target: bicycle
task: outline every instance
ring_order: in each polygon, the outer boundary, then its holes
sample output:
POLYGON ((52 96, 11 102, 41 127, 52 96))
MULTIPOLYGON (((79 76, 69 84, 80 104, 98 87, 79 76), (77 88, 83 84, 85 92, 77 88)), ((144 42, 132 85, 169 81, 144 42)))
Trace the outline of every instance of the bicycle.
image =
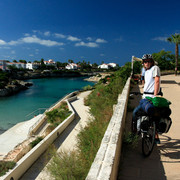
MULTIPOLYGON (((167 122, 162 122, 162 115, 161 113, 157 113, 158 111, 163 110, 156 107, 155 108, 156 112, 154 115, 149 115, 145 112, 144 111, 140 112, 138 112, 138 117, 137 122, 134 122, 132 118, 131 126, 131 130, 133 134, 136 134, 141 135, 142 143, 142 154, 145 156, 143 157, 148 157, 152 152, 154 147, 155 141, 155 137, 156 133, 162 134, 163 133, 167 133, 172 123, 170 117, 165 117, 167 118, 167 122), (139 126, 139 131, 137 131, 137 126, 139 126)), ((142 95, 142 93, 138 92, 132 92, 129 94, 134 95, 132 94, 138 95, 142 95)), ((169 114, 170 115, 171 111, 169 114)))

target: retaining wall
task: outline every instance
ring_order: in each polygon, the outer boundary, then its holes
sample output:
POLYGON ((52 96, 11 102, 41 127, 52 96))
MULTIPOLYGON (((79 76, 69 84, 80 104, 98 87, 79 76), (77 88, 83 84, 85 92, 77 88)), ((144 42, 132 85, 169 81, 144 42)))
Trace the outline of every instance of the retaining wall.
MULTIPOLYGON (((75 113, 70 103, 69 102, 74 100, 78 97, 74 97, 69 100, 67 100, 68 106, 70 110, 71 112, 72 110, 72 114, 58 126, 48 135, 32 149, 23 157, 17 162, 15 168, 14 168, 4 175, 5 176, 0 177, 0 180, 18 180, 27 170, 38 158, 53 142, 64 130, 71 122, 75 117, 75 113)), ((70 97, 73 95, 71 93, 71 96, 67 96, 70 97)))
POLYGON ((69 99, 69 102, 73 101, 69 98, 73 97, 72 98, 75 96, 76 97, 75 95, 77 95, 78 91, 74 91, 76 92, 73 92, 67 95, 57 102, 44 112, 42 117, 32 126, 29 128, 29 136, 31 136, 35 134, 36 132, 40 127, 46 120, 46 116, 45 113, 53 110, 58 108, 59 106, 60 108, 61 103, 67 99, 69 99))
POLYGON ((121 95, 119 95, 117 104, 114 109, 114 112, 107 129, 103 138, 101 144, 94 161, 86 178, 86 180, 113 180, 117 179, 119 162, 120 160, 122 142, 122 138, 124 130, 125 125, 125 121, 127 106, 130 87, 130 78, 129 78, 126 83, 121 95))

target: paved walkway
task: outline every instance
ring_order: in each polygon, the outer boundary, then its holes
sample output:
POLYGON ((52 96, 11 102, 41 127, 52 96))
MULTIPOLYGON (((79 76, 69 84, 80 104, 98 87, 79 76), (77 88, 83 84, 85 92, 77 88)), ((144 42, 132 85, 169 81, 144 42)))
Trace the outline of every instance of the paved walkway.
MULTIPOLYGON (((76 118, 75 119, 54 142, 55 147, 57 148, 60 153, 61 150, 66 151, 64 150, 70 151, 74 149, 77 141, 76 140, 77 135, 81 129, 81 128, 85 126, 90 117, 89 112, 88 114, 89 108, 88 106, 84 106, 84 99, 90 92, 91 91, 87 91, 82 93, 81 93, 74 102, 71 103, 74 109, 77 113, 78 114, 76 118)), ((47 155, 45 152, 32 166, 21 178, 20 180, 48 180, 53 179, 50 175, 46 168, 48 162, 51 159, 47 160, 47 155)))
MULTIPOLYGON (((151 156, 147 158, 143 158, 141 151, 141 143, 135 149, 129 148, 124 148, 120 166, 118 180, 132 180, 136 179, 141 180, 180 180, 180 76, 167 75, 161 77, 161 84, 162 90, 164 94, 163 96, 172 102, 171 108, 172 112, 171 116, 170 116, 172 120, 172 124, 171 128, 167 134, 160 135, 161 145, 156 145, 151 156)), ((130 129, 130 121, 133 113, 128 113, 126 123, 126 130, 129 131, 130 129)), ((131 101, 133 106, 138 103, 137 98, 131 101)), ((136 88, 132 91, 137 90, 136 88)))
POLYGON ((8 130, 4 132, 4 133, 0 135, 0 159, 1 161, 4 157, 6 155, 12 150, 19 144, 23 142, 23 141, 27 139, 29 131, 29 128, 37 122, 42 116, 42 114, 40 114, 28 121, 22 122, 17 124, 8 130))

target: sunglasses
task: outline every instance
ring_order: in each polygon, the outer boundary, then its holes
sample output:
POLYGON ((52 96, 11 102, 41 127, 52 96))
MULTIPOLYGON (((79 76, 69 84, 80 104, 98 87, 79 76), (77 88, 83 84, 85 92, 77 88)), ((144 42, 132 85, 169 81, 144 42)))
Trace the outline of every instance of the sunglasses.
POLYGON ((146 60, 148 61, 144 61, 144 63, 152 63, 152 61, 150 60, 146 60))

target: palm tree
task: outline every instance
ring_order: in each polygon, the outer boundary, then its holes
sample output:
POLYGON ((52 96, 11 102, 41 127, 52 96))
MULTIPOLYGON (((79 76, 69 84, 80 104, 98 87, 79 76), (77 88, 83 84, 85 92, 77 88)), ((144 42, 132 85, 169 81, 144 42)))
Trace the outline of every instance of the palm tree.
POLYGON ((175 75, 177 75, 178 60, 179 49, 178 45, 180 44, 180 34, 175 33, 174 35, 170 35, 172 36, 168 38, 167 39, 168 42, 176 44, 175 51, 176 62, 175 65, 175 75))

